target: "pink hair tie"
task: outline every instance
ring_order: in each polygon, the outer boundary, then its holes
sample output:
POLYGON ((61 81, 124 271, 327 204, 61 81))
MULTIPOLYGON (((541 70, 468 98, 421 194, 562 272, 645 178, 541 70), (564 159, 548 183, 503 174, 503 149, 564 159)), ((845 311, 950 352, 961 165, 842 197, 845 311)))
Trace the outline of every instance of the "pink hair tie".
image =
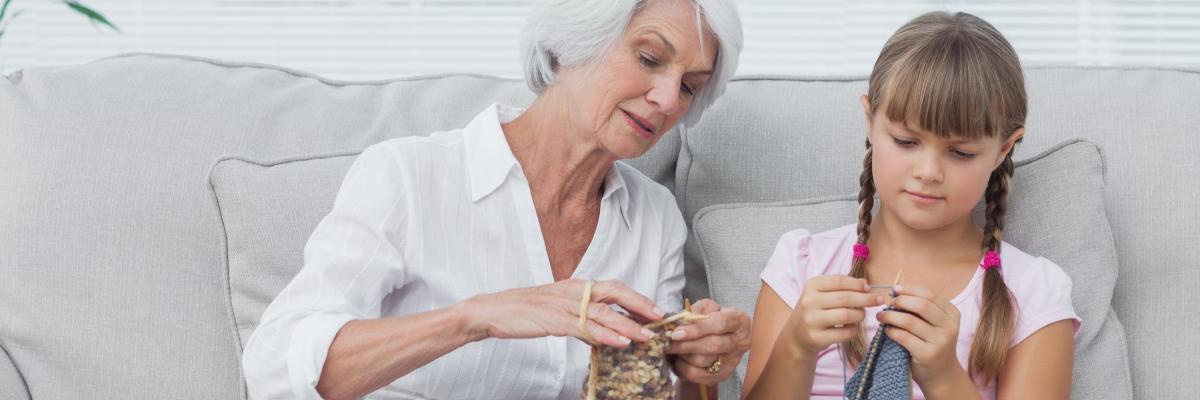
POLYGON ((854 259, 866 260, 870 254, 869 248, 866 244, 860 243, 856 243, 853 247, 853 254, 854 259))
POLYGON ((984 256, 983 262, 981 263, 981 267, 986 271, 1000 266, 1001 262, 999 254, 995 251, 987 251, 984 256))

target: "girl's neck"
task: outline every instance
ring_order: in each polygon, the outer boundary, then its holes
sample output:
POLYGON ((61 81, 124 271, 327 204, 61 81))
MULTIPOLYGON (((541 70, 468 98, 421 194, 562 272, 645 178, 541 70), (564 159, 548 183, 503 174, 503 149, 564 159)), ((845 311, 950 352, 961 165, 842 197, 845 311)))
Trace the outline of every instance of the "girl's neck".
POLYGON ((917 229, 909 226, 885 209, 881 209, 878 216, 872 224, 869 245, 872 250, 872 259, 877 254, 905 269, 905 275, 922 272, 923 266, 938 266, 977 262, 982 252, 981 247, 982 233, 968 215, 950 224, 934 229, 917 229))

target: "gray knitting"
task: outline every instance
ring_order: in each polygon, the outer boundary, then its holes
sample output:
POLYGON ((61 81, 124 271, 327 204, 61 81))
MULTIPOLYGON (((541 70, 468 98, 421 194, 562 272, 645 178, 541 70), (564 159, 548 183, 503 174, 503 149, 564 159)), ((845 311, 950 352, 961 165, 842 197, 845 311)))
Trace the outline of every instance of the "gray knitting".
POLYGON ((871 342, 863 361, 850 380, 845 386, 845 394, 846 398, 857 400, 869 399, 876 400, 912 399, 910 367, 911 355, 906 349, 885 335, 882 325, 871 342))

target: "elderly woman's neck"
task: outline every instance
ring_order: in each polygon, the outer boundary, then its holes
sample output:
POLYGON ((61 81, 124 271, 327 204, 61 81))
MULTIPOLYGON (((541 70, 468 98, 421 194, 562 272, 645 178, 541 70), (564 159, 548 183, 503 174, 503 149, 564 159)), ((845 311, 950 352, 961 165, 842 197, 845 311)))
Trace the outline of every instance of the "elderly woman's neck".
POLYGON ((503 131, 515 157, 520 164, 529 183, 538 211, 568 212, 578 210, 580 205, 594 207, 599 205, 605 179, 616 158, 597 143, 594 132, 574 132, 570 127, 581 126, 566 119, 571 113, 550 101, 537 100, 521 115, 509 123, 503 125, 503 131))

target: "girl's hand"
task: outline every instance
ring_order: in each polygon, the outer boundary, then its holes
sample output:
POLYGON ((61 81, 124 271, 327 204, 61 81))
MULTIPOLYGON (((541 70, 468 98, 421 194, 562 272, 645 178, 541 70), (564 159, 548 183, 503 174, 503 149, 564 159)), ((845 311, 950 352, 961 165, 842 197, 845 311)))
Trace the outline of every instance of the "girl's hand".
POLYGON ((865 308, 884 304, 884 295, 870 293, 867 280, 841 275, 823 275, 809 279, 784 328, 793 330, 801 348, 815 356, 821 351, 836 343, 844 341, 855 335, 861 335, 860 324, 865 318, 865 308))
POLYGON ((956 350, 960 319, 959 310, 952 304, 925 288, 900 286, 895 287, 897 295, 892 304, 896 308, 908 312, 892 311, 881 311, 877 316, 879 323, 891 325, 885 329, 886 334, 909 351, 912 355, 913 379, 922 386, 933 386, 938 378, 956 376, 963 371, 957 359, 956 350))
POLYGON ((751 328, 750 317, 744 312, 731 308, 725 308, 710 299, 703 299, 692 306, 692 313, 710 316, 706 319, 694 321, 676 328, 671 334, 672 342, 667 353, 680 355, 672 367, 676 374, 691 382, 708 385, 719 383, 731 375, 750 346, 751 328), (719 368, 713 368, 716 372, 708 371, 720 359, 719 368))
MULTIPOLYGON (((533 338, 549 336, 572 336, 584 339, 578 327, 580 306, 586 281, 573 279, 539 286, 513 289, 475 296, 460 304, 466 329, 476 341, 488 338, 533 338)), ((586 330, 600 344, 617 347, 626 347, 632 339, 641 342, 649 339, 653 334, 631 318, 613 310, 609 305, 618 305, 628 311, 649 321, 655 321, 663 318, 663 312, 654 305, 653 301, 615 280, 594 282, 588 306, 586 330)))

